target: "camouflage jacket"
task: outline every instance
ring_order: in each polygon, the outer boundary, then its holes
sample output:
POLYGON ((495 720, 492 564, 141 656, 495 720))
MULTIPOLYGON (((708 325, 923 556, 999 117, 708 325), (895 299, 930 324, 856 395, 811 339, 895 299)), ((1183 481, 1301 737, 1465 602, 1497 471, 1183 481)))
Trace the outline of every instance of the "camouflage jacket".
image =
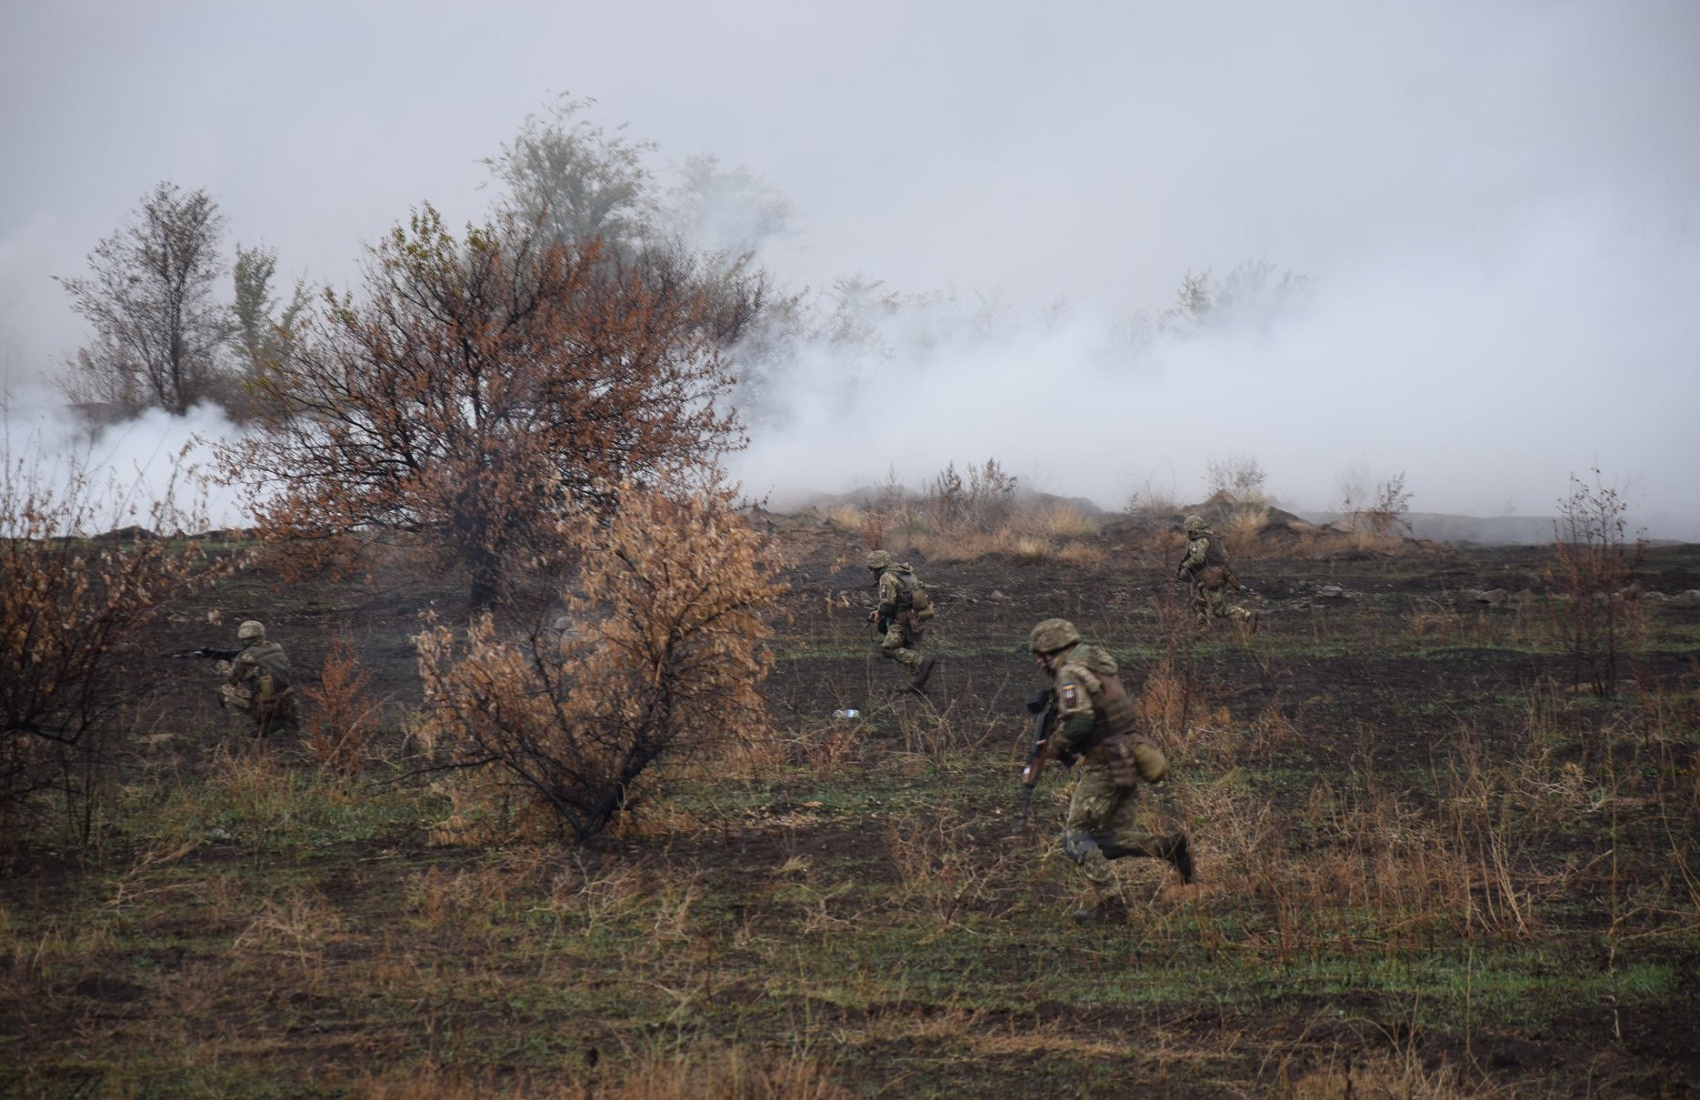
POLYGON ((262 642, 244 648, 232 662, 226 682, 254 690, 262 673, 269 673, 272 677, 275 690, 280 693, 288 689, 292 683, 291 669, 283 647, 275 642, 262 642))
POLYGON ((1185 554, 1179 566, 1179 573, 1184 576, 1195 576, 1203 570, 1210 567, 1228 568, 1227 556, 1213 532, 1205 531, 1188 540, 1185 554))

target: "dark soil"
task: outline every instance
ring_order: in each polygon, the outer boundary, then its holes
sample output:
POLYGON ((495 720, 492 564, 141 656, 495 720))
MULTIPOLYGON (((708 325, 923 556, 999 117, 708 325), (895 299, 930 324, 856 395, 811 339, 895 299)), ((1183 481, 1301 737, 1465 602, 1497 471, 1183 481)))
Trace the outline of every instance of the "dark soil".
MULTIPOLYGON (((1302 732, 1279 757, 1305 793, 1316 777, 1370 771, 1417 777, 1448 767, 1465 724, 1487 744, 1517 728, 1532 690, 1578 690, 1584 679, 1569 656, 1544 643, 1556 593, 1548 549, 1407 544, 1395 554, 1246 558, 1238 569, 1261 616, 1255 641, 1222 622, 1204 634, 1188 629, 1183 593, 1168 579, 1173 545, 1128 527, 1080 540, 1086 565, 998 556, 945 564, 909 555, 940 608, 926 645, 944 659, 923 701, 903 693, 900 669, 878 659, 865 615, 871 596, 860 535, 812 518, 760 516, 785 554, 783 610, 766 694, 778 726, 824 737, 835 710, 904 715, 919 709, 985 718, 975 753, 1013 769, 1026 719, 1020 701, 1041 683, 1024 650, 1028 628, 1043 617, 1066 616, 1122 658, 1136 681, 1166 659, 1179 662, 1199 703, 1248 726, 1274 714, 1302 732), (1498 588, 1516 597, 1491 603, 1481 596, 1498 588)), ((1621 1010, 1603 1004, 1541 1005, 1527 1026, 1398 1034, 1402 1006, 1369 989, 1351 997, 1271 995, 1256 1003, 1218 1003, 1202 988, 1196 1006, 1180 1014, 1039 1000, 1021 1012, 991 1012, 972 1025, 984 1035, 1057 1029, 1082 1042, 1165 1033, 1203 1050, 1242 1048, 1151 1084, 1136 1042, 1123 1062, 1062 1061, 1031 1051, 971 1064, 947 1041, 929 1054, 925 1023, 951 1001, 917 989, 912 1001, 823 1007, 811 1033, 866 1026, 869 1018, 914 1018, 916 1033, 884 1050, 862 1048, 833 1078, 866 1095, 1116 1095, 1217 1096, 1275 1092, 1347 1051, 1411 1052, 1429 1066, 1465 1067, 1484 1095, 1509 1082, 1541 1082, 1532 1095, 1668 1096, 1700 1094, 1700 971, 1691 930, 1668 947, 1683 987, 1621 1010)), ((398 729, 421 700, 413 638, 427 617, 463 622, 468 612, 460 583, 394 564, 352 578, 285 581, 251 569, 196 605, 171 608, 122 662, 136 693, 135 727, 123 764, 134 775, 194 777, 234 729, 215 704, 211 664, 166 656, 198 645, 233 646, 237 623, 255 617, 287 648, 304 688, 311 688, 335 638, 353 646, 398 729)), ((699 875, 716 927, 776 930, 803 923, 809 906, 770 869, 810 854, 869 886, 897 882, 876 803, 926 804, 933 771, 881 764, 880 753, 915 750, 901 721, 868 722, 866 803, 841 808, 776 790, 738 827, 711 834, 616 838, 579 858, 699 875)), ((238 933, 187 913, 179 926, 155 924, 144 970, 90 971, 27 994, 29 965, 18 955, 0 960, 0 976, 18 983, 0 998, 0 1079, 26 1036, 56 1035, 55 1058, 68 1067, 110 1033, 135 1034, 166 974, 189 980, 210 966, 206 942, 238 933)), ((320 1083, 265 1094, 340 1095, 362 1059, 401 1065, 418 1044, 410 1032, 341 1028, 350 1006, 333 991, 247 989, 246 1023, 328 1071, 320 1083)), ((306 852, 280 873, 304 880, 354 927, 388 908, 422 867, 447 876, 486 862, 488 853, 431 847, 420 830, 404 829, 337 849, 306 852)), ((1700 606, 1669 598, 1700 588, 1700 545, 1652 548, 1638 570, 1659 641, 1622 665, 1623 693, 1693 695, 1700 661, 1700 606)), ((0 895, 14 925, 112 881, 146 841, 127 837, 96 858, 20 843, 0 895)), ((1025 983, 1037 971, 1094 973, 1124 951, 1060 936, 1025 955, 973 956, 974 973, 993 983, 1025 983)), ((583 1067, 631 1039, 591 1014, 523 1015, 525 1028, 571 1029, 560 1056, 583 1067)), ((727 951, 711 1003, 736 1016, 770 995, 727 951)), ((332 963, 371 964, 400 948, 381 928, 334 945, 332 963)), ((253 862, 240 847, 209 843, 186 859, 209 878, 253 862)), ((81 1095, 75 1069, 39 1070, 28 1091, 5 1095, 81 1095)), ((585 996, 593 1001, 619 986, 618 972, 586 960, 585 996)), ((990 846, 1007 844, 1008 817, 960 823, 990 846)), ((1596 838, 1552 839, 1557 860, 1597 858, 1596 838)), ((1033 918, 1023 900, 993 899, 980 919, 1033 918)), ((1651 821, 1624 824, 1625 843, 1671 844, 1651 821)), ((1562 940, 1566 966, 1595 950, 1580 925, 1562 940)), ((1695 783, 1694 740, 1677 748, 1675 783, 1695 783)), ((297 740, 272 747, 302 768, 312 764, 297 740)), ((1561 750, 1587 764, 1587 741, 1561 750)))

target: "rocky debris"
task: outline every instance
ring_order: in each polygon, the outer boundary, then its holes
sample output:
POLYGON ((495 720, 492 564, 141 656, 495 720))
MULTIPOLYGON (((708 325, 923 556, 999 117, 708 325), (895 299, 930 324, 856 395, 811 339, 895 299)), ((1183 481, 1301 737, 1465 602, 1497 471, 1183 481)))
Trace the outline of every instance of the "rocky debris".
POLYGON ((1477 591, 1470 594, 1472 602, 1485 604, 1495 608, 1502 607, 1509 603, 1511 598, 1511 593, 1509 589, 1501 587, 1483 591, 1477 591))

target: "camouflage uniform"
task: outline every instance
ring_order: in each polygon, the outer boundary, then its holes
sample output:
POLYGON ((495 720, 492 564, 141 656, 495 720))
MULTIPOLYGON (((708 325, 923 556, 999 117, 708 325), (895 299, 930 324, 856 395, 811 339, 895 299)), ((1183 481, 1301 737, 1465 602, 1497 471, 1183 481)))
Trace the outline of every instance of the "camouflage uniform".
POLYGON ((1227 602, 1226 593, 1230 587, 1238 588, 1238 583, 1221 543, 1201 517, 1195 515, 1186 517, 1184 529, 1188 539, 1185 553, 1177 571, 1179 578, 1190 582, 1193 605, 1200 623, 1207 626, 1212 618, 1231 618, 1256 631, 1257 613, 1227 602))
POLYGON ((1171 861, 1186 883, 1191 881, 1193 868, 1186 836, 1182 831, 1158 837, 1143 830, 1137 819, 1137 779, 1156 782, 1166 773, 1166 764, 1151 745, 1134 746, 1138 720, 1132 701, 1120 680, 1118 665, 1105 649, 1084 643, 1071 623, 1057 618, 1038 623, 1030 637, 1030 648, 1040 665, 1053 679, 1055 715, 1048 738, 1059 738, 1058 747, 1080 759, 1062 840, 1064 854, 1080 866, 1095 892, 1095 907, 1077 913, 1081 918, 1125 914, 1125 904, 1109 861, 1131 856, 1159 858, 1171 861))
POLYGON ((268 732, 294 729, 299 717, 298 699, 292 685, 292 675, 287 657, 281 645, 265 640, 263 624, 250 620, 241 624, 237 636, 244 646, 232 661, 220 662, 218 667, 227 680, 219 687, 220 706, 243 714, 251 721, 254 735, 263 738, 268 732))
POLYGON ((878 591, 876 609, 869 614, 869 621, 886 624, 880 647, 881 656, 898 662, 907 670, 911 689, 918 691, 923 689, 936 664, 936 658, 918 652, 924 633, 924 623, 913 609, 905 606, 904 596, 917 581, 910 564, 896 562, 888 551, 877 550, 870 553, 867 560, 868 568, 875 576, 878 591))

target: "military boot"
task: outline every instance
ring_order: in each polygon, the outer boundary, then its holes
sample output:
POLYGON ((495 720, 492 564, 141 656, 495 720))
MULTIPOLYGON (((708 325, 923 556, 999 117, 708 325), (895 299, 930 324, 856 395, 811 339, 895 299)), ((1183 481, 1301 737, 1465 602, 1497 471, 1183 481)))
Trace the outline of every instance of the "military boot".
POLYGON ((1188 841, 1185 833, 1177 832, 1166 837, 1162 842, 1160 854, 1172 864, 1181 876, 1184 883, 1190 884, 1193 880, 1194 866, 1190 853, 1188 841))
POLYGON ((910 686, 917 692, 923 691, 927 682, 931 676, 937 662, 937 658, 929 655, 925 657, 910 677, 910 686))
POLYGON ((1082 923, 1125 924, 1129 921, 1129 913, 1125 902, 1119 894, 1111 894, 1099 898, 1093 906, 1077 908, 1073 913, 1074 920, 1082 923))

